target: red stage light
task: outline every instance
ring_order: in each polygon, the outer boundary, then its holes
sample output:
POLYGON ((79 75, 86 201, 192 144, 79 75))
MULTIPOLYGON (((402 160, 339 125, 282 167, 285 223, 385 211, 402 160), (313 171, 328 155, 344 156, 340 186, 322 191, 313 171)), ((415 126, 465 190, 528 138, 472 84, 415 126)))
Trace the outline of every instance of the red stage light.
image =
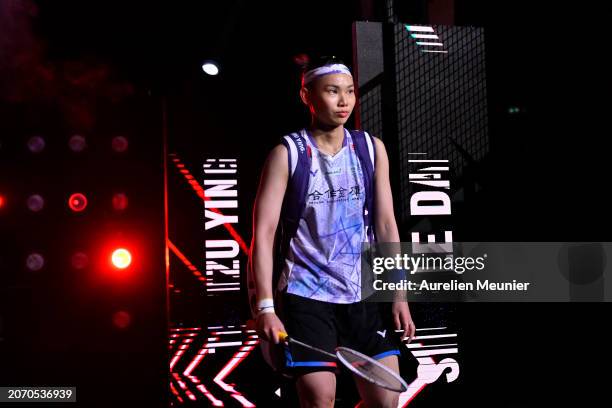
POLYGON ((88 264, 89 263, 89 259, 87 255, 85 253, 81 252, 76 252, 71 258, 71 262, 72 266, 76 269, 81 269, 85 268, 88 264))
POLYGON ((128 199, 126 194, 122 193, 116 193, 118 194, 114 194, 112 201, 113 208, 118 211, 123 211, 127 209, 128 203, 128 199))
POLYGON ((0 195, 0 209, 1 209, 5 206, 6 200, 4 196, 2 195, 0 195))
POLYGON ((117 136, 112 139, 112 149, 116 152, 120 153, 124 153, 128 148, 129 143, 127 138, 122 136, 117 136))
POLYGON ((124 311, 119 311, 115 313, 114 313, 112 318, 113 324, 117 327, 121 329, 124 329, 128 327, 131 323, 131 318, 130 314, 124 311))
POLYGON ((131 264, 132 258, 131 254, 126 248, 120 248, 113 251, 111 258, 112 263, 116 268, 123 269, 127 268, 131 264))
POLYGON ((85 138, 81 135, 75 134, 69 140, 68 144, 70 149, 74 152, 82 152, 87 147, 87 143, 85 138))
POLYGON ((87 207, 87 203, 88 203, 87 199, 84 194, 78 193, 76 193, 71 195, 68 201, 69 206, 72 211, 79 212, 83 211, 87 207))

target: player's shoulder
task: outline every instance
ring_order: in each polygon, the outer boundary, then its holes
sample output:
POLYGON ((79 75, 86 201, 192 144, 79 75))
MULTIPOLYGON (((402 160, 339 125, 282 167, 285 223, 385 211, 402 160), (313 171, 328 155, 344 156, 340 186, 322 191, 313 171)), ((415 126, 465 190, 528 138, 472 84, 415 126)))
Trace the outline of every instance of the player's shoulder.
POLYGON ((273 161, 280 166, 285 166, 290 155, 294 156, 296 152, 305 151, 306 147, 306 142, 304 139, 303 128, 281 135, 277 142, 268 155, 270 161, 273 161))
POLYGON ((270 161, 283 159, 286 160, 288 153, 286 146, 282 143, 278 143, 273 147, 269 153, 268 158, 270 161))
POLYGON ((274 177, 285 176, 288 171, 287 167, 288 155, 287 149, 282 145, 278 144, 271 149, 268 154, 265 163, 265 168, 264 172, 269 176, 266 177, 274 177))
POLYGON ((377 150, 386 148, 383 142, 380 138, 376 136, 372 136, 374 143, 377 149, 377 150))

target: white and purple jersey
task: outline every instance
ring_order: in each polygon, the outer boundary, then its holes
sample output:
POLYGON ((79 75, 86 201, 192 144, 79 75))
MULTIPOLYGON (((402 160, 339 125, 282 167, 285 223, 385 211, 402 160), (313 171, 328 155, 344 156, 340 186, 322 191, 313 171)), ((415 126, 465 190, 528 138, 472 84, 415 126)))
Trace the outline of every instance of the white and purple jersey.
POLYGON ((362 242, 369 241, 364 222, 365 189, 362 167, 356 152, 350 132, 344 128, 345 136, 341 150, 333 156, 319 151, 311 134, 303 129, 301 133, 312 153, 307 195, 304 210, 295 235, 290 241, 278 288, 289 293, 312 299, 334 303, 353 303, 361 300, 361 254, 362 242))

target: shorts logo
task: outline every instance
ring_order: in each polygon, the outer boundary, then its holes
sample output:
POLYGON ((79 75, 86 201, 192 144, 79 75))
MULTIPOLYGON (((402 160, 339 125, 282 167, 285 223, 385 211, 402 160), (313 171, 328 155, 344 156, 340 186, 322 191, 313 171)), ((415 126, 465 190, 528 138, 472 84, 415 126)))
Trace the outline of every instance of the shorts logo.
POLYGON ((376 333, 380 335, 383 338, 385 338, 386 334, 386 329, 383 331, 377 331, 376 333))
POLYGON ((318 169, 317 169, 313 171, 310 171, 310 173, 313 177, 316 176, 316 175, 318 171, 318 169))

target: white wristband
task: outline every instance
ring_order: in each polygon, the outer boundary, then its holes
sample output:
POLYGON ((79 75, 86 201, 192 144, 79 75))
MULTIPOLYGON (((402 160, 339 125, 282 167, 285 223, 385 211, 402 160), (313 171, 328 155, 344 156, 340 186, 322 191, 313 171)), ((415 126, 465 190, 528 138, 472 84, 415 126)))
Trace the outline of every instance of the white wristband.
POLYGON ((260 300, 259 300, 256 305, 256 309, 258 310, 262 309, 266 307, 272 307, 274 306, 274 302, 272 298, 265 298, 260 300))

